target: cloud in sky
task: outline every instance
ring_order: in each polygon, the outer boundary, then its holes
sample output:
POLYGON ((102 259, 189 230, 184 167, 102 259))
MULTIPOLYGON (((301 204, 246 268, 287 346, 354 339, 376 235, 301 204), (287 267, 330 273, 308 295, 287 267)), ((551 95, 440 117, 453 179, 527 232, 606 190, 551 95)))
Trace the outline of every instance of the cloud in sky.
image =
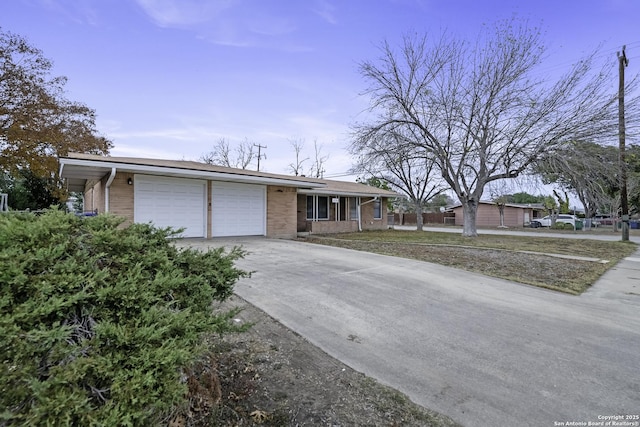
POLYGON ((189 27, 210 21, 218 17, 221 13, 239 2, 236 0, 218 0, 214 1, 202 0, 136 0, 137 2, 149 16, 158 26, 165 27, 175 27, 180 28, 189 27))
POLYGON ((330 24, 334 25, 339 22, 335 16, 335 7, 327 1, 323 0, 317 0, 311 10, 323 19, 330 24))
POLYGON ((67 19, 78 24, 93 26, 98 26, 101 22, 98 9, 92 2, 82 2, 71 4, 67 2, 59 0, 39 0, 37 4, 41 4, 46 9, 50 10, 51 13, 63 16, 67 19))
POLYGON ((305 2, 259 1, 241 0, 135 0, 150 19, 159 27, 181 29, 194 32, 198 38, 220 45, 232 47, 252 47, 267 48, 290 51, 311 51, 309 46, 292 37, 311 15, 317 14, 326 22, 335 23, 332 6, 325 0, 316 1, 310 9, 305 2))

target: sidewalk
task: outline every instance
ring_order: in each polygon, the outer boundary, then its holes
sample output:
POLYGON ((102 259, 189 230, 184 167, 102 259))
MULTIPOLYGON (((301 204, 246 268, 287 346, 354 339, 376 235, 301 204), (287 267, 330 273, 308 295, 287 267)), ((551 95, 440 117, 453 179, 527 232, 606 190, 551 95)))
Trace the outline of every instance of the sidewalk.
MULTIPOLYGON (((580 231, 573 233, 564 233, 549 231, 537 231, 539 229, 505 228, 507 229, 487 229, 481 228, 477 230, 480 235, 485 234, 502 235, 512 235, 530 237, 552 237, 570 239, 588 239, 610 241, 617 241, 621 239, 620 234, 597 234, 586 231, 580 231)), ((425 225, 423 231, 428 232, 430 231, 462 234, 462 228, 458 226, 437 226, 425 225)), ((416 230, 416 226, 408 225, 394 225, 392 229, 401 230, 416 230)), ((640 235, 631 234, 629 240, 640 245, 640 235)))
POLYGON ((586 291, 582 295, 582 297, 597 297, 610 299, 614 299, 638 305, 640 306, 640 247, 633 255, 624 259, 610 269, 594 284, 586 291))

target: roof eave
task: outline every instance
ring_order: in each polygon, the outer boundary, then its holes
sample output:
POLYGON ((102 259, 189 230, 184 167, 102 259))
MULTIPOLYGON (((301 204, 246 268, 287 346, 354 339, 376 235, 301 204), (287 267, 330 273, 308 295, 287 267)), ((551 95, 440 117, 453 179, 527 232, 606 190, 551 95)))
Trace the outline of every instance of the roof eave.
MULTIPOLYGON (((325 184, 292 179, 271 177, 264 177, 253 175, 244 175, 240 174, 171 167, 134 164, 104 161, 76 159, 72 158, 60 158, 60 177, 67 178, 72 176, 74 167, 78 170, 82 168, 90 168, 100 171, 104 169, 105 174, 114 167, 123 172, 171 176, 196 179, 208 179, 212 180, 259 184, 277 185, 301 188, 322 188, 326 186, 325 184)), ((77 175, 72 179, 78 179, 77 175)))
POLYGON ((302 194, 313 195, 334 195, 339 196, 362 197, 375 197, 398 198, 406 198, 406 196, 399 194, 395 193, 391 194, 387 193, 360 192, 353 192, 345 190, 333 190, 329 188, 320 188, 318 189, 299 189, 298 192, 302 194))

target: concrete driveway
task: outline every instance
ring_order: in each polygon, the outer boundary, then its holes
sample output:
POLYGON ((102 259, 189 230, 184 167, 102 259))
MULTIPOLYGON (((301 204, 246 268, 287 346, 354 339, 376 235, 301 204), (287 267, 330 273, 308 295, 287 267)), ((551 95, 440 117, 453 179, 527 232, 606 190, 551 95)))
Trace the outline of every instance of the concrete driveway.
POLYGON ((346 364, 403 392, 417 403, 447 415, 466 426, 553 426, 572 421, 585 423, 601 421, 600 416, 640 414, 640 298, 617 298, 615 293, 597 292, 575 297, 428 263, 292 241, 247 238, 230 241, 202 241, 194 244, 213 245, 242 244, 250 253, 239 265, 256 273, 236 285, 236 293, 346 364))

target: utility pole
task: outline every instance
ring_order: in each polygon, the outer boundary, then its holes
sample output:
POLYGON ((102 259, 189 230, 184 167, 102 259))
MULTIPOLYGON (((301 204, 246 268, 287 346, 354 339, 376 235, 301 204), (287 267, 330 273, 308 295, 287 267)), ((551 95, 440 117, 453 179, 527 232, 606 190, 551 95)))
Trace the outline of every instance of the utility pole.
POLYGON ((266 150, 267 146, 263 146, 259 144, 253 144, 254 146, 258 148, 257 163, 257 171, 260 171, 260 162, 261 158, 267 159, 266 158, 266 154, 262 154, 261 151, 261 149, 265 148, 266 150))
POLYGON ((629 241, 629 216, 627 190, 627 172, 625 154, 625 124, 624 101, 624 69, 628 65, 629 61, 626 56, 626 46, 622 46, 622 53, 618 53, 619 67, 618 117, 619 121, 619 155, 620 181, 622 220, 622 241, 629 241))

